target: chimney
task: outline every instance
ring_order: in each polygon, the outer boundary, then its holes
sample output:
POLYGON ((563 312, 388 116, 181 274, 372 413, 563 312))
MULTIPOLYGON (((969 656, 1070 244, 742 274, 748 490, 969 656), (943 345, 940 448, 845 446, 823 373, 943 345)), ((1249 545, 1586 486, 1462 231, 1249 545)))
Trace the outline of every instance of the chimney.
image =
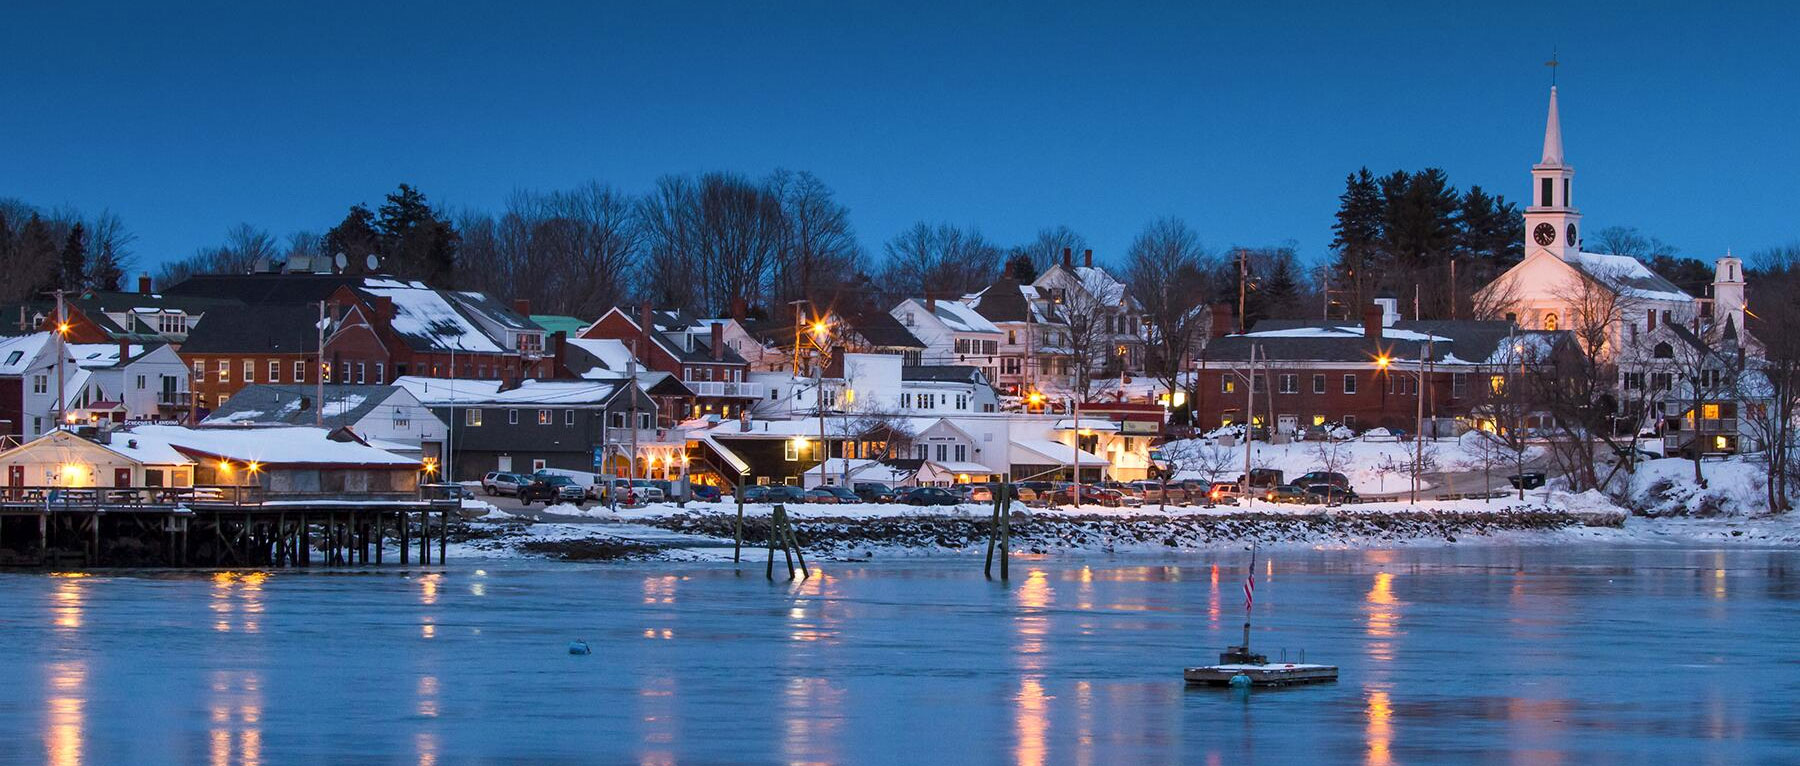
POLYGON ((531 314, 529 299, 521 298, 514 298, 512 304, 513 310, 518 314, 524 317, 529 318, 531 314))
POLYGON ((634 355, 639 356, 640 360, 648 360, 648 351, 652 344, 651 335, 655 330, 653 309, 649 303, 640 304, 640 312, 639 319, 641 339, 639 343, 640 348, 634 349, 634 355))
POLYGON ((387 320, 391 320, 396 316, 396 312, 393 300, 391 296, 375 296, 375 308, 376 312, 381 319, 387 320))
POLYGON ((1062 255, 1062 264, 1065 269, 1072 269, 1072 248, 1064 248, 1062 255))
POLYGON ((556 378, 571 377, 568 373, 566 362, 567 333, 561 329, 552 333, 550 337, 550 342, 553 346, 552 353, 552 363, 551 376, 556 378))
POLYGON ((1380 341, 1382 334, 1384 311, 1381 306, 1374 304, 1367 304, 1363 310, 1363 322, 1365 338, 1374 341, 1380 341))
POLYGON ((926 291, 925 296, 925 305, 928 312, 935 314, 936 298, 934 293, 930 291, 926 291))
POLYGON ((118 355, 119 363, 122 364, 130 357, 130 345, 127 340, 121 339, 118 344, 118 355))
POLYGON ((741 323, 747 318, 747 300, 741 297, 731 299, 731 318, 741 323))
POLYGON ((138 280, 138 287, 137 292, 141 294, 148 294, 152 292, 152 279, 148 273, 140 273, 138 280))
POLYGON ((1231 333, 1231 310, 1228 304, 1218 303, 1210 306, 1209 338, 1221 338, 1231 333))
POLYGON ((722 322, 715 322, 710 325, 711 333, 711 353, 713 361, 723 361, 723 356, 724 345, 723 334, 724 326, 722 322))
POLYGON ((1084 265, 1089 268, 1093 268, 1093 258, 1091 249, 1084 249, 1084 265))

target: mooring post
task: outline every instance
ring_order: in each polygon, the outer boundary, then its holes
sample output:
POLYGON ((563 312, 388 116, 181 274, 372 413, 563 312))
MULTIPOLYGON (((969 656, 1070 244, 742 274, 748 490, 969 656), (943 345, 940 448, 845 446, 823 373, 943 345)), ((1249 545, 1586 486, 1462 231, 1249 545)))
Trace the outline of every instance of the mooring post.
POLYGON ((419 562, 420 566, 430 566, 429 523, 429 513, 421 510, 420 517, 420 541, 419 562))
POLYGON ((741 473, 736 484, 735 496, 737 508, 736 520, 734 524, 734 563, 741 562, 741 549, 743 538, 744 501, 745 481, 745 476, 741 473))
POLYGON ((90 516, 90 525, 91 523, 90 535, 92 554, 90 558, 90 566, 98 566, 100 563, 100 555, 101 551, 100 534, 99 512, 95 511, 90 516))
POLYGON ((441 522, 440 526, 438 560, 440 566, 444 565, 447 558, 447 548, 448 528, 450 521, 449 510, 446 509, 441 512, 440 517, 441 522))
POLYGON ((1000 508, 1001 552, 1001 578, 1003 582, 1009 581, 1010 553, 1010 491, 1007 491, 1003 496, 1000 508))
POLYGON ((786 538, 799 564, 803 579, 810 577, 810 571, 805 561, 803 552, 797 539, 797 534, 794 529, 793 525, 790 521, 784 525, 786 528, 786 538))
POLYGON ((380 512, 376 512, 374 524, 374 548, 375 562, 379 567, 383 562, 383 552, 385 536, 385 513, 380 512))
POLYGON ((993 498, 993 507, 990 513, 990 525, 986 550, 984 569, 984 576, 992 580, 992 572, 994 555, 998 538, 1000 518, 1000 497, 996 494, 993 498))
POLYGON ((47 512, 38 513, 38 529, 40 537, 39 545, 40 563, 41 565, 47 557, 49 535, 47 519, 48 517, 47 512))
POLYGON ((766 564, 766 578, 772 581, 773 577, 773 556, 777 545, 776 526, 778 516, 781 512, 781 505, 777 504, 771 510, 769 521, 768 546, 768 558, 766 564))
POLYGON ((407 512, 402 510, 397 512, 397 522, 400 542, 399 546, 400 560, 403 567, 410 564, 410 526, 407 512))
POLYGON ((793 552, 789 544, 788 521, 784 505, 776 505, 774 512, 780 523, 771 530, 780 539, 783 553, 789 572, 788 580, 792 580, 795 575, 793 552))

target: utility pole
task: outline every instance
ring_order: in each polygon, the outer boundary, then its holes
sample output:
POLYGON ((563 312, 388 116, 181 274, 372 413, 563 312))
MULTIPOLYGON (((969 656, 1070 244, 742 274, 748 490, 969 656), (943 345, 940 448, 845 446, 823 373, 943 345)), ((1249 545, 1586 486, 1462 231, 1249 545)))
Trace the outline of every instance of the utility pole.
POLYGON ((1246 500, 1246 507, 1252 507, 1254 502, 1253 481, 1251 473, 1253 440, 1254 400, 1254 390, 1256 351, 1256 346, 1251 343, 1249 354, 1249 369, 1245 379, 1247 393, 1244 427, 1245 435, 1245 450, 1243 495, 1246 500))
POLYGON ((323 389, 325 373, 327 369, 325 359, 326 301, 322 300, 319 303, 319 317, 316 327, 316 334, 317 340, 316 347, 317 367, 315 371, 315 426, 323 427, 323 419, 324 395, 323 389))
POLYGON ((1080 404, 1081 393, 1077 392, 1070 399, 1073 419, 1072 426, 1075 432, 1073 455, 1073 468, 1072 499, 1075 509, 1080 508, 1081 492, 1080 458, 1081 452, 1080 404))
POLYGON ((1247 250, 1239 247, 1238 251, 1239 271, 1239 298, 1238 329, 1239 333, 1245 332, 1245 313, 1247 298, 1247 250))
POLYGON ((57 379, 56 400, 54 409, 55 419, 51 425, 52 429, 62 428, 67 418, 67 400, 65 388, 64 358, 66 354, 66 336, 69 325, 66 318, 65 295, 61 288, 55 291, 56 305, 56 322, 54 328, 54 333, 56 340, 56 373, 57 379))
MULTIPOLYGON (((629 427, 631 451, 628 462, 628 495, 635 493, 636 467, 639 445, 638 440, 640 428, 637 390, 631 390, 631 420, 629 427)), ((635 339, 632 340, 632 354, 627 363, 627 385, 635 389, 637 385, 637 355, 639 350, 635 339)))
POLYGON ((1422 468, 1422 453, 1423 439, 1422 428, 1424 409, 1425 370, 1430 346, 1429 342, 1420 346, 1420 357, 1417 372, 1418 387, 1415 392, 1417 401, 1417 412, 1415 424, 1415 458, 1412 468, 1412 483, 1409 504, 1416 505, 1418 498, 1420 475, 1422 468))

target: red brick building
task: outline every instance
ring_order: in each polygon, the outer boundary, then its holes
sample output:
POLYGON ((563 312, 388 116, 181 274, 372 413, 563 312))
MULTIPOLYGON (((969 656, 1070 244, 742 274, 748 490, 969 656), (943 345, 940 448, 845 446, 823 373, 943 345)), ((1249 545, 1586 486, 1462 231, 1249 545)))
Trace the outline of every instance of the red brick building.
POLYGON ((329 300, 334 317, 324 353, 330 381, 357 384, 385 384, 405 375, 511 381, 552 377, 554 364, 546 352, 545 332, 522 313, 482 294, 437 290, 419 282, 376 277, 340 287, 329 300))
POLYGON ((1568 332, 1522 331, 1505 321, 1385 321, 1379 309, 1370 309, 1361 327, 1342 322, 1263 320, 1247 333, 1215 338, 1199 359, 1190 401, 1202 430, 1248 421, 1289 434, 1313 425, 1337 423, 1358 430, 1379 427, 1414 430, 1423 395, 1425 419, 1468 419, 1505 386, 1508 378, 1520 372, 1520 364, 1534 365, 1551 358, 1568 344, 1568 332), (1245 416, 1249 398, 1245 385, 1255 386, 1255 412, 1245 416), (1249 363, 1252 346, 1257 356, 1253 376, 1249 363))
POLYGON ((723 417, 736 417, 742 408, 763 396, 762 388, 748 381, 749 364, 723 341, 723 324, 702 322, 678 311, 654 311, 647 306, 640 308, 636 317, 616 306, 579 334, 583 339, 611 339, 623 342, 649 370, 671 374, 696 395, 692 415, 718 414, 723 417))

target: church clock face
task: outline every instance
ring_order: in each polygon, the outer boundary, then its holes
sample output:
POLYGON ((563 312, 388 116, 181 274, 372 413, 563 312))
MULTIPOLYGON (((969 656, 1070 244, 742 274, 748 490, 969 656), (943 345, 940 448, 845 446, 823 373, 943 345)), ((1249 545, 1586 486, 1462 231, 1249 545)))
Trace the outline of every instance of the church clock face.
POLYGON ((1557 234, 1555 227, 1551 224, 1546 222, 1540 223, 1535 227, 1533 234, 1534 240, 1541 246, 1548 246, 1555 242, 1557 234))
POLYGON ((1577 230, 1575 225, 1571 223, 1567 226, 1566 235, 1566 242, 1572 247, 1578 246, 1577 230))

